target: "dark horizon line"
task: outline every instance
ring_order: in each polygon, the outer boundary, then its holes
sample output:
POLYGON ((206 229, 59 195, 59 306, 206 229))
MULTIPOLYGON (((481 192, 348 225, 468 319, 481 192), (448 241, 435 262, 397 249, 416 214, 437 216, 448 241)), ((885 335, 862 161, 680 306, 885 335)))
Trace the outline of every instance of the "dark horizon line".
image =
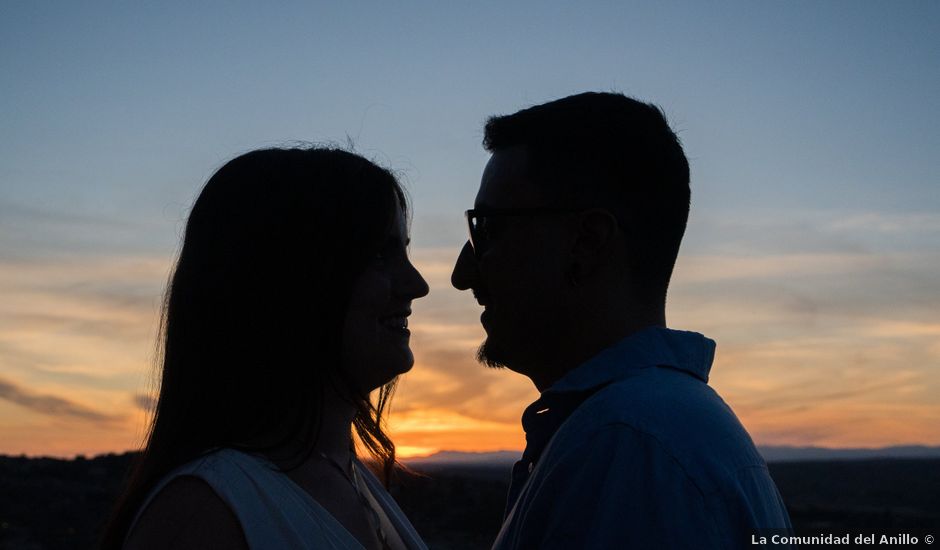
MULTIPOLYGON (((809 452, 843 454, 853 453, 868 454, 888 451, 893 452, 912 453, 923 452, 928 454, 925 458, 940 457, 940 445, 930 445, 922 443, 908 443, 878 447, 826 447, 810 445, 757 445, 757 449, 763 454, 769 451, 773 453, 780 452, 809 452)), ((129 449, 121 451, 110 451, 89 456, 83 453, 66 454, 62 455, 17 453, 0 453, 0 458, 15 458, 67 460, 91 460, 102 457, 115 456, 138 453, 142 449, 129 449)), ((431 460, 442 455, 452 455, 466 459, 481 458, 486 456, 499 455, 505 456, 512 455, 521 456, 522 450, 503 449, 488 451, 464 451, 443 449, 427 455, 416 456, 399 459, 403 462, 431 460)))

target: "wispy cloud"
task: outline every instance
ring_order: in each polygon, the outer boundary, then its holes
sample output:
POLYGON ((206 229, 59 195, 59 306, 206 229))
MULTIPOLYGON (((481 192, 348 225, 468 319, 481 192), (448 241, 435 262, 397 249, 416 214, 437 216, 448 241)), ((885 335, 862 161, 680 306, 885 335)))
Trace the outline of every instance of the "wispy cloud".
POLYGON ((834 231, 856 232, 861 231, 895 234, 936 233, 940 232, 940 214, 933 212, 907 212, 897 213, 875 212, 862 212, 850 214, 834 219, 828 224, 828 228, 834 231))
POLYGON ((940 251, 940 242, 936 237, 940 230, 940 214, 928 211, 892 212, 846 210, 776 209, 727 213, 699 212, 694 210, 683 246, 684 252, 694 254, 718 254, 763 256, 783 254, 855 254, 911 252, 919 253, 940 251))
POLYGON ((680 283, 696 283, 753 279, 762 280, 812 276, 832 276, 882 267, 893 259, 870 254, 839 254, 816 253, 812 254, 770 254, 745 256, 741 255, 693 255, 683 257, 677 269, 676 280, 680 283))
POLYGON ((50 416, 99 423, 112 423, 122 421, 123 417, 104 413, 66 398, 52 395, 32 392, 9 380, 0 378, 0 398, 16 404, 37 413, 50 416))
POLYGON ((173 246, 177 234, 173 227, 178 223, 167 220, 118 219, 111 215, 92 215, 78 208, 72 211, 38 208, 0 199, 0 260, 18 260, 82 255, 88 257, 95 257, 103 255, 132 253, 142 249, 166 249, 173 246), (155 230, 154 223, 161 225, 159 230, 155 230))
MULTIPOLYGON (((929 217, 905 226, 903 219, 835 216, 818 215, 795 219, 737 220, 710 224, 681 256, 670 295, 669 321, 672 326, 703 332, 719 342, 712 381, 760 443, 870 445, 918 442, 937 443, 940 408, 931 397, 940 391, 940 348, 935 311, 940 309, 940 250, 930 242, 910 242, 904 235, 932 230, 929 217)), ((135 440, 130 425, 83 403, 94 403, 134 419, 140 431, 154 401, 146 390, 161 295, 171 263, 171 255, 100 254, 93 257, 64 256, 0 258, 0 354, 6 374, 18 382, 2 381, 0 399, 13 403, 38 427, 48 414, 99 429, 99 446, 110 440, 115 449, 135 440), (53 391, 31 391, 27 388, 57 388, 53 391)), ((485 335, 479 323, 480 308, 469 293, 452 289, 449 280, 458 247, 414 248, 411 256, 431 286, 431 295, 415 302, 411 326, 416 365, 402 380, 391 411, 390 428, 403 453, 427 453, 437 449, 492 450, 524 445, 519 418, 524 407, 539 395, 529 380, 513 372, 488 369, 475 362, 475 352, 485 335)), ((6 449, 37 448, 28 429, 17 434, 8 428, 6 449)), ((56 436, 63 453, 80 436, 59 431, 56 436)))
POLYGON ((66 373, 85 376, 89 382, 120 373, 128 374, 144 370, 149 362, 159 310, 163 284, 169 269, 169 258, 142 256, 117 256, 111 257, 0 261, 0 352, 6 367, 22 377, 34 379, 41 373, 66 373))
MULTIPOLYGON (((875 235, 931 230, 930 216, 905 226, 902 219, 818 214, 800 219, 772 218, 716 224, 722 231, 737 235, 715 246, 701 246, 681 255, 670 297, 670 322, 676 327, 702 331, 720 342, 712 380, 759 441, 775 443, 881 444, 937 440, 932 424, 940 410, 928 397, 940 388, 940 380, 931 369, 940 363, 940 347, 927 341, 936 335, 935 311, 940 305, 940 251, 928 242, 894 247, 873 240, 875 235)), ((407 417, 429 410, 456 412, 463 418, 517 427, 522 408, 537 396, 530 383, 513 373, 489 371, 475 362, 472 354, 484 335, 477 320, 479 309, 470 295, 449 289, 449 276, 457 250, 440 248, 415 251, 415 262, 432 285, 432 295, 415 305, 413 341, 418 363, 403 382, 396 409, 407 417)), ((449 439, 444 431, 410 432, 407 440, 421 439, 423 448, 449 439)))
POLYGON ((149 413, 153 412, 156 408, 157 401, 156 397, 150 394, 138 393, 133 395, 133 401, 135 406, 142 411, 149 413))

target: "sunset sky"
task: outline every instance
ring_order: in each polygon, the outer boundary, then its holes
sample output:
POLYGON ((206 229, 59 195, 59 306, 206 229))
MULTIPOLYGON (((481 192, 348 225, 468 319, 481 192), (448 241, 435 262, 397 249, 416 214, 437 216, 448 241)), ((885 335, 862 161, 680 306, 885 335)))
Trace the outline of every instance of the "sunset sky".
POLYGON ((282 3, 275 8, 244 3, 85 3, 7 2, 0 5, 0 453, 66 456, 133 449, 141 443, 152 389, 154 339, 161 296, 191 203, 206 179, 229 158, 253 148, 302 142, 345 144, 399 173, 413 201, 412 256, 432 288, 411 317, 416 366, 401 381, 389 423, 402 457, 448 450, 486 451, 524 447, 519 416, 538 393, 528 380, 511 372, 486 370, 472 358, 483 336, 474 299, 449 287, 450 271, 466 235, 462 212, 471 206, 487 155, 480 145, 485 118, 586 90, 617 91, 661 105, 680 136, 691 164, 693 207, 666 309, 669 326, 703 333, 719 343, 711 383, 734 409, 758 444, 869 447, 940 442, 940 2, 660 3, 476 2, 454 7, 432 2, 362 7, 282 3))

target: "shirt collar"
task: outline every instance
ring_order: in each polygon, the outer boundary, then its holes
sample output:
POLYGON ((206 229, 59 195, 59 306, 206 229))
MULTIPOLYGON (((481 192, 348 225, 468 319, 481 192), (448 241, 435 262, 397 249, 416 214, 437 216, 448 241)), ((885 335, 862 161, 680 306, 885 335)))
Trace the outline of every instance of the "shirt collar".
POLYGON ((698 333, 652 326, 633 333, 612 346, 604 350, 568 373, 547 389, 545 393, 562 393, 583 391, 627 377, 636 369, 657 366, 671 367, 688 373, 707 383, 716 345, 714 341, 698 333))

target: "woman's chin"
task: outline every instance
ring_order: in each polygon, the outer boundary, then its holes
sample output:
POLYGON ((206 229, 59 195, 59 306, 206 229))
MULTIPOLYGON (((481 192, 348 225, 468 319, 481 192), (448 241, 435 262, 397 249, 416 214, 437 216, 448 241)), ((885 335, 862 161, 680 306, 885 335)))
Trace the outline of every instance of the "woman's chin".
POLYGON ((381 376, 376 376, 363 385, 367 389, 366 393, 370 393, 394 381, 400 376, 407 373, 413 368, 414 362, 413 358, 408 361, 404 361, 399 364, 393 365, 385 365, 381 376))
POLYGON ((389 375, 388 379, 381 385, 384 385, 411 371, 414 365, 414 357, 409 353, 407 359, 396 365, 388 371, 389 375))

